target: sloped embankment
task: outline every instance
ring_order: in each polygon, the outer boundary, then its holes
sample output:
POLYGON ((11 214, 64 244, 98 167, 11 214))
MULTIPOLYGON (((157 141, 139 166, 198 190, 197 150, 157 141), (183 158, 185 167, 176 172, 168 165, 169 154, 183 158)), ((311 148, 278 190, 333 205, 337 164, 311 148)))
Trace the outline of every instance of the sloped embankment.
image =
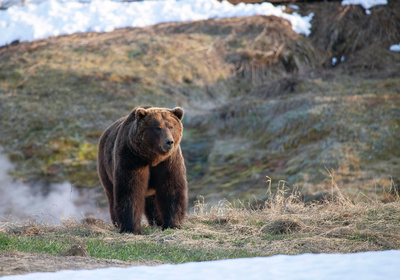
POLYGON ((400 63, 399 55, 388 51, 388 44, 399 42, 397 3, 373 8, 372 13, 386 16, 370 22, 358 7, 343 7, 338 3, 303 4, 302 12, 314 11, 313 32, 309 38, 296 34, 287 21, 274 17, 235 18, 184 23, 169 23, 141 29, 123 29, 104 34, 78 34, 0 48, 0 117, 0 143, 17 165, 14 175, 21 179, 49 182, 68 180, 79 187, 99 187, 96 170, 96 149, 99 135, 112 121, 127 113, 137 104, 153 104, 159 106, 183 106, 186 110, 183 149, 189 172, 190 198, 203 194, 208 202, 225 198, 240 198, 263 197, 266 190, 266 176, 288 182, 286 186, 303 189, 306 200, 332 187, 330 175, 355 198, 361 191, 369 197, 390 200, 390 193, 399 185, 400 163, 399 145, 400 107, 398 70, 400 63), (333 57, 342 62, 333 67, 331 63, 333 57), (379 40, 369 40, 377 31, 379 40), (350 23, 352 32, 346 28, 350 23))
POLYGON ((389 51, 389 46, 399 40, 399 4, 391 3, 387 6, 374 7, 371 16, 367 16, 360 6, 342 6, 338 3, 303 5, 304 11, 316 13, 310 38, 297 37, 288 30, 277 28, 263 29, 264 35, 253 38, 264 38, 262 53, 275 53, 274 60, 260 63, 257 57, 258 48, 252 49, 257 43, 250 43, 229 57, 240 57, 239 53, 247 55, 247 59, 235 59, 237 73, 233 80, 239 90, 242 84, 251 85, 251 88, 199 117, 198 124, 211 134, 208 138, 207 162, 204 166, 203 175, 195 186, 208 195, 208 199, 223 197, 254 196, 268 198, 265 194, 266 174, 276 180, 285 180, 292 189, 301 190, 306 201, 326 196, 335 185, 347 191, 353 199, 377 199, 389 201, 398 190, 400 169, 399 139, 400 100, 398 68, 400 64, 400 55, 389 51))

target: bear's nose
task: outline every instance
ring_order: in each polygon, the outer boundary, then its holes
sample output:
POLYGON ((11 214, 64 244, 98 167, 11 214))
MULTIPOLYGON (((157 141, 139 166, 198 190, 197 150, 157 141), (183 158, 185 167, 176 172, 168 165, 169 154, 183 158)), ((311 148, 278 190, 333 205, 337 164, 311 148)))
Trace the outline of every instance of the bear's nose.
POLYGON ((165 140, 165 144, 170 147, 173 146, 174 142, 174 140, 170 138, 165 140))

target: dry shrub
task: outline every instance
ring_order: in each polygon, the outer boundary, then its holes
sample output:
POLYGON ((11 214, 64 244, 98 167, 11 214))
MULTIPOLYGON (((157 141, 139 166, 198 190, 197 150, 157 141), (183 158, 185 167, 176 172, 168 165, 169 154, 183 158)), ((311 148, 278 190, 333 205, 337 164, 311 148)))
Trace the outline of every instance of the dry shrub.
POLYGON ((88 255, 87 249, 85 244, 81 242, 79 243, 73 244, 65 251, 60 254, 63 256, 76 256, 87 257, 88 255))
POLYGON ((326 237, 335 238, 343 238, 347 236, 354 235, 355 231, 355 229, 351 227, 347 226, 343 227, 338 227, 331 230, 328 230, 325 234, 326 237))
POLYGON ((86 217, 79 221, 72 217, 68 219, 62 219, 62 223, 67 231, 68 232, 80 232, 85 235, 90 236, 97 236, 105 234, 108 234, 113 228, 112 224, 105 222, 104 220, 92 217, 86 217))
POLYGON ((41 227, 40 225, 36 224, 33 225, 31 224, 27 225, 18 226, 9 230, 8 233, 19 235, 26 235, 31 236, 39 234, 44 232, 41 227))
POLYGON ((86 217, 82 219, 81 222, 83 225, 87 225, 92 226, 92 225, 104 228, 110 226, 103 220, 98 218, 90 217, 86 217))
POLYGON ((192 218, 195 218, 196 221, 200 221, 204 223, 215 225, 225 225, 229 223, 235 223, 238 219, 238 215, 242 215, 245 213, 233 207, 233 204, 226 200, 220 200, 216 205, 209 206, 205 203, 204 198, 200 196, 200 200, 195 201, 194 212, 192 218))
POLYGON ((274 221, 269 225, 265 228, 264 232, 272 234, 287 234, 301 230, 303 226, 301 223, 294 220, 288 219, 279 219, 274 221))

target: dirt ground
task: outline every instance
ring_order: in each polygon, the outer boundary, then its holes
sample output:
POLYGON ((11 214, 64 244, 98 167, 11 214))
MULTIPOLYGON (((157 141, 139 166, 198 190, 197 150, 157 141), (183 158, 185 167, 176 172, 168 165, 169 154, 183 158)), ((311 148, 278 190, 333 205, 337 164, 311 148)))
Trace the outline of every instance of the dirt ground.
MULTIPOLYGON (((103 259, 75 256, 54 256, 46 254, 32 254, 15 251, 13 252, 0 252, 0 276, 22 274, 38 272, 53 272, 63 270, 86 270, 110 267, 125 267, 137 265, 142 265, 145 263, 131 262, 109 259, 103 259)), ((149 266, 149 263, 145 264, 149 266)))

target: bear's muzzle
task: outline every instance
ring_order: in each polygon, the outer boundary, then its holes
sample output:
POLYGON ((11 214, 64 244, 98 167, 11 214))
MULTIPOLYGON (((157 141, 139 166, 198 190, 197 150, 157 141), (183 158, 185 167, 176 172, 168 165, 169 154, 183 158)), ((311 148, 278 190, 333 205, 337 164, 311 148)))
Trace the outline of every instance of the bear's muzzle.
POLYGON ((165 140, 164 145, 162 145, 162 150, 166 152, 168 152, 172 150, 174 146, 174 140, 171 138, 169 138, 165 140))

